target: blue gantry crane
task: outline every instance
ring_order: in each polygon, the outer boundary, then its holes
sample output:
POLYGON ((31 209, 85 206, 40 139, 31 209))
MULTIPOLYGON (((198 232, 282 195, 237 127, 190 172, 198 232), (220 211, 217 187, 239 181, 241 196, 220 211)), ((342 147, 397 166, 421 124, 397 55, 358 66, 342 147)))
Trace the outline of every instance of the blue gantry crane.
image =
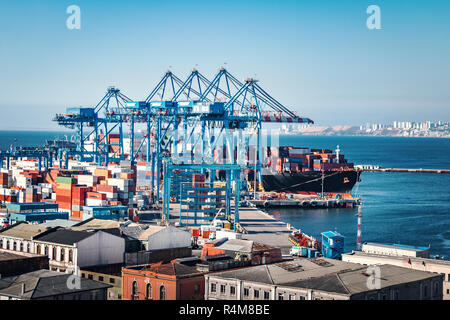
POLYGON ((299 117, 266 92, 255 79, 248 78, 241 82, 224 68, 220 68, 211 81, 197 70, 193 69, 184 81, 168 70, 144 100, 138 101, 130 99, 116 88, 110 87, 104 97, 92 108, 69 108, 65 114, 57 114, 54 120, 59 124, 76 130, 77 151, 71 154, 83 161, 93 161, 99 164, 106 165, 110 162, 127 159, 134 163, 145 145, 145 161, 151 164, 151 189, 156 193, 155 202, 160 202, 161 175, 164 162, 173 167, 191 165, 202 174, 208 171, 209 183, 213 183, 218 169, 228 172, 233 181, 240 179, 236 167, 254 172, 253 178, 255 185, 262 180, 261 174, 263 154, 261 142, 262 124, 268 122, 313 123, 311 119, 299 117), (250 145, 250 139, 256 139, 255 165, 251 166, 244 159, 250 145), (135 124, 145 125, 145 134, 136 148, 135 124), (114 131, 118 131, 119 141, 116 149, 110 152, 109 134, 114 131), (127 150, 124 150, 124 138, 127 133, 130 140, 130 150, 127 158, 127 150), (90 149, 86 148, 86 141, 93 138, 94 142, 90 149), (224 160, 221 166, 215 166, 221 156, 224 160), (125 124, 129 124, 129 132, 126 132, 125 124))

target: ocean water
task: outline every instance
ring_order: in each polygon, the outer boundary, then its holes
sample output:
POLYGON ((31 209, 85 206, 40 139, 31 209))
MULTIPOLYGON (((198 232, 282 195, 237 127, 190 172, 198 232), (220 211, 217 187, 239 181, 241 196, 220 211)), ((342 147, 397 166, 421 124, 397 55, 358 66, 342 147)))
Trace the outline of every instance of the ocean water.
MULTIPOLYGON (((363 241, 409 244, 419 246, 431 246, 432 253, 450 258, 450 174, 363 172, 361 183, 355 187, 363 201, 362 236, 363 241)), ((385 167, 408 168, 427 168, 450 169, 450 139, 426 138, 370 137, 350 137, 280 136, 280 144, 287 145, 335 149, 338 144, 348 160, 357 164, 371 164, 385 167)), ((357 220, 355 209, 282 209, 284 210, 268 210, 276 218, 292 224, 295 228, 300 228, 306 233, 320 238, 321 231, 336 230, 345 236, 346 251, 354 250, 356 243, 357 220)), ((29 146, 43 144, 46 139, 63 138, 70 133, 64 132, 0 131, 0 150, 6 150, 17 138, 17 145, 29 146)))
POLYGON ((50 140, 58 138, 68 139, 70 140, 72 133, 70 132, 43 131, 0 131, 0 150, 4 151, 9 150, 10 146, 16 144, 17 147, 22 146, 35 146, 45 144, 45 140, 50 140))
MULTIPOLYGON (((358 192, 363 202, 362 213, 362 242, 398 243, 419 246, 431 246, 431 252, 450 259, 450 174, 363 172, 360 183, 353 190, 358 192)), ((428 138, 368 137, 351 137, 281 136, 280 145, 287 145, 335 149, 338 144, 349 162, 357 164, 370 164, 398 168, 425 168, 450 169, 450 139, 428 138)), ((347 252, 355 248, 357 227, 356 209, 272 209, 267 211, 278 219, 287 222, 313 236, 320 237, 320 233, 329 230, 336 230, 346 236, 345 245, 347 252)))

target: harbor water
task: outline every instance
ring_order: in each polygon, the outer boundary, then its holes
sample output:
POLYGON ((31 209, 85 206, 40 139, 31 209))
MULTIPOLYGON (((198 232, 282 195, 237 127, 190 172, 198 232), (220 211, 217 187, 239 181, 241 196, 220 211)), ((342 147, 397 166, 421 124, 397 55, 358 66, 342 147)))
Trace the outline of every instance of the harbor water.
MULTIPOLYGON (((353 190, 359 194, 363 203, 362 216, 362 242, 399 243, 420 246, 431 246, 431 254, 439 254, 450 260, 450 174, 422 173, 403 173, 363 172, 360 183, 353 190)), ((434 138, 365 137, 281 136, 280 145, 287 145, 335 149, 338 144, 342 152, 350 162, 357 164, 372 164, 384 167, 405 168, 428 168, 443 169, 450 168, 450 139, 434 138)), ((345 248, 347 252, 355 248, 357 227, 356 209, 271 209, 267 212, 276 218, 291 224, 308 234, 319 237, 321 232, 329 230, 336 230, 345 236, 345 248)))

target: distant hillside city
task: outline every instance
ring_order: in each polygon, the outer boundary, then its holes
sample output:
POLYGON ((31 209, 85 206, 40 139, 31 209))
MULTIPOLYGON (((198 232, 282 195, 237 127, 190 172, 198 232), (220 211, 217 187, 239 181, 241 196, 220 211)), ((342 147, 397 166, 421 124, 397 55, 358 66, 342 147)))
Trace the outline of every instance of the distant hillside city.
POLYGON ((340 135, 363 136, 384 136, 407 137, 429 137, 450 138, 450 126, 449 122, 439 121, 425 121, 421 122, 401 121, 395 121, 391 124, 369 123, 359 126, 342 125, 332 126, 304 125, 300 126, 291 124, 282 124, 280 131, 281 134, 296 135, 340 135))

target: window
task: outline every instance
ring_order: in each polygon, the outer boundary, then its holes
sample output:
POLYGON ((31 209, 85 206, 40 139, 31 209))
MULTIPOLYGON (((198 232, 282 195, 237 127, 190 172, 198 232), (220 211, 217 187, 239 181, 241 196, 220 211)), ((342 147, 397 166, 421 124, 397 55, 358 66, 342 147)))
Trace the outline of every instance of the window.
POLYGON ((426 298, 427 297, 427 293, 428 289, 427 285, 424 285, 423 288, 423 297, 426 298))
POLYGON ((290 294, 289 296, 289 300, 295 300, 295 294, 290 294))
POLYGON ((88 275, 88 279, 93 280, 93 276, 94 275, 90 274, 88 275))
POLYGON ((278 300, 284 300, 284 296, 283 293, 279 293, 278 296, 278 300))
POLYGON ((394 292, 394 300, 398 300, 399 298, 399 292, 400 291, 396 290, 394 292))
POLYGON ((132 300, 137 300, 138 296, 138 285, 136 281, 133 281, 132 286, 132 300))
POLYGON ((81 276, 83 278, 85 278, 85 273, 82 273, 81 276))
POLYGON ((222 284, 221 286, 220 284, 220 292, 221 294, 225 294, 226 288, 226 286, 222 284))
POLYGON ((197 295, 201 294, 200 293, 200 286, 199 284, 195 284, 194 290, 194 294, 197 295))
POLYGON ((211 292, 216 292, 216 284, 215 283, 211 283, 211 292))
POLYGON ((249 295, 249 289, 248 288, 244 288, 244 296, 248 297, 249 295))
POLYGON ((269 300, 270 298, 270 293, 268 291, 264 291, 264 298, 265 300, 269 300))
POLYGON ((45 246, 44 249, 44 254, 48 256, 49 253, 48 246, 45 246))
POLYGON ((254 297, 255 298, 259 298, 260 294, 259 290, 257 290, 255 289, 253 293, 254 297))
POLYGON ((26 253, 30 252, 30 248, 29 243, 25 243, 25 252, 28 252, 26 253))
POLYGON ((166 290, 164 286, 161 286, 160 289, 160 300, 165 300, 166 298, 166 290))
POLYGON ((113 284, 115 283, 115 279, 114 278, 110 278, 109 281, 112 285, 113 284))
POLYGON ((0 239, 0 248, 3 248, 3 239, 0 239))
POLYGON ((60 255, 60 261, 64 262, 65 260, 65 248, 61 248, 60 255))
POLYGON ((101 283, 102 282, 104 281, 104 277, 103 276, 99 276, 98 279, 101 283))
POLYGON ((146 288, 146 299, 148 300, 152 298, 152 287, 150 283, 147 283, 146 288))
POLYGON ((438 294, 439 290, 439 284, 440 283, 436 282, 434 284, 434 294, 438 294))
POLYGON ((20 251, 24 251, 23 248, 24 250, 23 242, 20 242, 20 251))
POLYGON ((17 249, 16 243, 17 242, 13 241, 13 251, 16 251, 17 249))
POLYGON ((306 300, 306 297, 304 296, 300 296, 300 300, 306 300))
POLYGON ((69 262, 73 262, 73 250, 71 249, 69 249, 69 252, 68 256, 69 262))
POLYGON ((57 254, 56 246, 53 246, 52 249, 52 259, 55 260, 56 260, 57 254))
POLYGON ((230 295, 235 295, 236 293, 236 287, 234 286, 230 286, 230 295))

